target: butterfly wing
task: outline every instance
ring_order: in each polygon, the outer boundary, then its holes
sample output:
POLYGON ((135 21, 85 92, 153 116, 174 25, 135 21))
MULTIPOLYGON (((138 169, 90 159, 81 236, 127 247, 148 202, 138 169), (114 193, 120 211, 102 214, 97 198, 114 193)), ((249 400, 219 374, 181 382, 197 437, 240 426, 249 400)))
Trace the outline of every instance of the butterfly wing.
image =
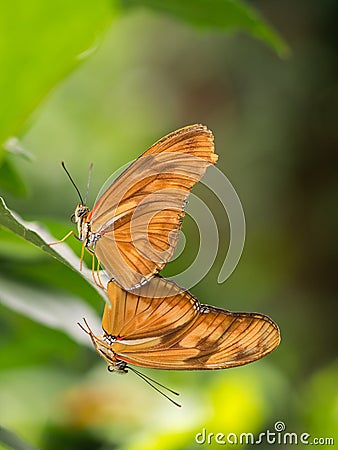
POLYGON ((126 342, 125 337, 132 344, 136 345, 140 342, 151 341, 160 338, 179 330, 185 327, 195 319, 195 310, 198 306, 198 301, 190 295, 188 291, 184 291, 177 285, 169 280, 156 276, 150 280, 147 284, 140 287, 132 292, 124 291, 120 286, 113 282, 109 282, 107 286, 110 304, 106 304, 102 321, 102 328, 108 335, 112 335, 122 339, 126 342))
POLYGON ((267 316, 254 313, 237 313, 200 304, 188 291, 184 291, 171 281, 156 277, 145 286, 142 286, 138 295, 123 291, 113 282, 108 283, 108 293, 111 300, 111 306, 106 305, 103 318, 103 328, 107 334, 117 336, 117 340, 111 345, 118 359, 138 366, 161 369, 185 370, 220 369, 242 365, 261 358, 278 346, 280 339, 279 327, 267 316))
POLYGON ((133 289, 149 279, 162 268, 172 257, 178 238, 187 197, 192 187, 204 174, 207 166, 216 162, 218 156, 214 154, 213 135, 204 125, 192 125, 176 131, 166 136, 152 146, 131 165, 107 190, 96 203, 88 218, 91 223, 91 231, 100 235, 95 246, 95 252, 110 277, 115 279, 124 289, 133 289))

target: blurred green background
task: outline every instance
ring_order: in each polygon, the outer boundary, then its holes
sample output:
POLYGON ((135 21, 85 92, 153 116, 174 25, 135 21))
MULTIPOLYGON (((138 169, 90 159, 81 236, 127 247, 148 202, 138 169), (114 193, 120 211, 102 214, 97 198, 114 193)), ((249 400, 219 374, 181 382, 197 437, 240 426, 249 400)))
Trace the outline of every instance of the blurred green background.
MULTIPOLYGON (((193 191, 211 208, 220 232, 220 248, 214 265, 205 278, 190 290, 202 302, 232 310, 257 311, 270 315, 280 326, 283 341, 278 349, 259 362, 227 371, 179 373, 147 370, 147 374, 181 393, 182 409, 177 409, 132 374, 119 376, 110 373, 76 324, 83 316, 98 318, 105 303, 82 277, 16 235, 0 224, 0 425, 40 449, 125 449, 130 450, 220 448, 217 443, 196 444, 194 436, 205 428, 208 433, 258 433, 274 429, 275 422, 284 421, 287 432, 309 433, 312 437, 333 437, 338 443, 337 278, 338 180, 337 176, 338 56, 338 2, 258 0, 245 4, 225 0, 173 1, 139 1, 104 2, 75 1, 52 4, 37 0, 26 2, 17 0, 1 6, 0 23, 1 98, 0 127, 0 192, 9 207, 27 220, 40 221, 59 239, 73 226, 68 220, 78 200, 59 163, 63 158, 83 193, 85 189, 89 163, 95 163, 88 205, 92 205, 103 182, 121 166, 135 158, 160 137, 177 128, 197 122, 205 124, 213 131, 219 160, 217 166, 229 178, 241 199, 247 223, 246 247, 234 274, 223 284, 216 283, 229 243, 228 221, 216 197, 199 185, 193 191)), ((187 243, 183 254, 167 266, 163 274, 169 276, 183 270, 196 255, 198 247, 197 225, 187 216, 183 228, 187 243)), ((73 238, 67 242, 80 255, 80 244, 73 238)), ((0 428, 0 448, 7 434, 0 428)))

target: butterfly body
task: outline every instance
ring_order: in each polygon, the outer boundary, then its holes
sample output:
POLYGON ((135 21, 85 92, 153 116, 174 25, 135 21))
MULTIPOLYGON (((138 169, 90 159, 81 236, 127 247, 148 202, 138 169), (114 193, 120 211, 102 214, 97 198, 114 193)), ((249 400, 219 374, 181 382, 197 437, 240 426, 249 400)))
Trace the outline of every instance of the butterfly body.
POLYGON ((108 370, 111 372, 122 374, 124 374, 128 373, 127 365, 124 361, 116 360, 116 362, 108 366, 108 370))

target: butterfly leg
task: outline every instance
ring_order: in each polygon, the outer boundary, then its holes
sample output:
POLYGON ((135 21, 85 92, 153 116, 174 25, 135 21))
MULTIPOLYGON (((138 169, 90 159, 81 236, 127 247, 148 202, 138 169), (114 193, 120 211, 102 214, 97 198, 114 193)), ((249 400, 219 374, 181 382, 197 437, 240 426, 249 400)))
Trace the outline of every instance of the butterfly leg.
POLYGON ((100 272, 100 262, 97 258, 97 267, 95 267, 95 253, 89 249, 87 248, 86 248, 89 253, 91 254, 92 258, 92 276, 94 281, 96 285, 105 291, 107 290, 105 286, 103 284, 101 280, 99 272, 100 272))
MULTIPOLYGON (((64 236, 61 240, 47 244, 50 246, 59 244, 65 242, 66 239, 72 235, 77 239, 81 241, 81 240, 76 234, 76 233, 72 230, 64 236)), ((80 259, 80 271, 82 271, 82 266, 84 255, 85 242, 83 242, 82 245, 82 247, 80 259)))
POLYGON ((83 319, 85 326, 84 326, 79 322, 77 323, 80 328, 87 334, 89 335, 93 344, 95 349, 98 351, 97 343, 95 339, 95 336, 90 327, 86 319, 84 317, 83 319))
POLYGON ((80 271, 82 271, 83 263, 84 255, 85 247, 86 249, 85 242, 83 242, 82 245, 80 259, 80 271))
POLYGON ((97 258, 97 265, 96 269, 97 279, 99 283, 98 285, 103 289, 106 291, 107 291, 106 287, 103 285, 100 275, 100 262, 97 258))
POLYGON ((72 230, 64 236, 61 240, 47 244, 50 246, 56 245, 64 242, 72 235, 76 237, 78 240, 78 237, 74 231, 72 230))

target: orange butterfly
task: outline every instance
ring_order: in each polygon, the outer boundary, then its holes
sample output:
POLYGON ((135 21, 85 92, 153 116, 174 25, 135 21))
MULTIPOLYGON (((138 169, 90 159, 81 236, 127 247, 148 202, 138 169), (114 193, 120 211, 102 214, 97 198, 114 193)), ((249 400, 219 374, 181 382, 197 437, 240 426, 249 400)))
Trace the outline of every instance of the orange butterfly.
MULTIPOLYGON (((64 165, 63 166, 79 194, 81 202, 77 206, 73 216, 78 229, 78 239, 83 242, 83 246, 95 253, 98 260, 104 267, 110 279, 112 278, 127 290, 134 289, 151 278, 164 267, 173 255, 178 238, 188 194, 193 186, 203 175, 208 165, 216 163, 217 159, 214 149, 212 132, 202 125, 196 124, 179 129, 164 137, 147 150, 120 175, 98 200, 91 211, 84 203, 80 194, 64 165)), ((75 232, 71 232, 61 240, 63 241, 75 232)))
MULTIPOLYGON (((183 290, 172 281, 156 276, 145 285, 132 292, 125 291, 114 282, 108 282, 108 292, 110 303, 105 306, 102 322, 103 334, 96 337, 85 320, 86 328, 81 327, 90 337, 96 350, 107 362, 110 371, 126 373, 128 368, 140 375, 140 373, 128 364, 150 368, 176 370, 190 370, 221 369, 243 365, 264 357, 278 346, 280 341, 279 327, 267 316, 256 313, 233 312, 202 304, 187 291, 183 290)), ((142 378, 147 377, 142 373, 142 378)))

